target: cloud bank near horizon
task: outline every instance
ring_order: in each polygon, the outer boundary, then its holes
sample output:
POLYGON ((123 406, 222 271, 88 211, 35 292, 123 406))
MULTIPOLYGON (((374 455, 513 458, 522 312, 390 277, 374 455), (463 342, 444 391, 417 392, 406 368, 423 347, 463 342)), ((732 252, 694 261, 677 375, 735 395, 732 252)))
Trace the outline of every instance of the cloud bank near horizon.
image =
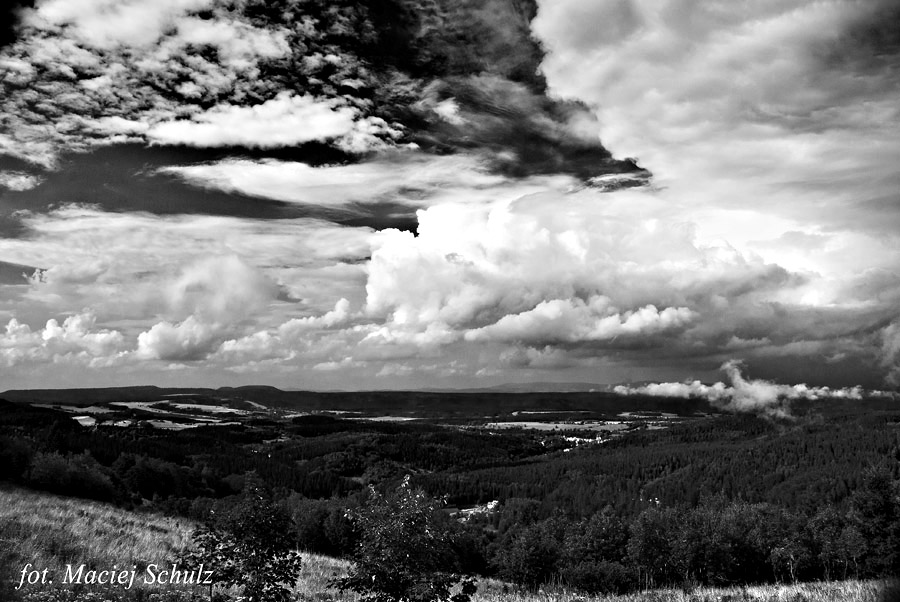
POLYGON ((618 385, 612 390, 619 395, 642 395, 656 397, 705 399, 714 408, 724 412, 754 414, 772 418, 792 418, 790 403, 796 400, 815 401, 833 399, 861 400, 865 397, 896 397, 895 393, 878 390, 865 390, 859 386, 838 388, 809 386, 805 384, 785 385, 761 379, 746 379, 742 373, 743 365, 739 360, 729 360, 719 368, 727 375, 730 385, 720 381, 707 385, 698 380, 679 382, 662 382, 636 386, 618 385))

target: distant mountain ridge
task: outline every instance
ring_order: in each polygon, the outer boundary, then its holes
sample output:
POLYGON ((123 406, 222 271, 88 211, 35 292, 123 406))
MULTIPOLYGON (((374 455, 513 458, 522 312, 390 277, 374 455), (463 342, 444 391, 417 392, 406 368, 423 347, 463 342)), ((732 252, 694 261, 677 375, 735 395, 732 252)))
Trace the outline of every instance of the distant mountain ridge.
MULTIPOLYGON (((88 405, 115 402, 160 401, 170 397, 181 397, 180 401, 245 401, 254 402, 276 410, 315 412, 322 411, 353 411, 375 413, 405 413, 466 416, 488 415, 523 410, 536 410, 565 412, 588 410, 615 414, 636 409, 671 412, 686 415, 709 411, 706 401, 691 399, 674 399, 645 396, 622 396, 610 391, 565 390, 549 391, 525 391, 490 389, 483 390, 407 391, 286 391, 270 386, 251 385, 239 387, 207 388, 164 388, 152 386, 97 388, 13 390, 0 393, 0 398, 17 403, 64 405, 88 405)), ((548 386, 571 386, 573 383, 544 383, 548 386)))

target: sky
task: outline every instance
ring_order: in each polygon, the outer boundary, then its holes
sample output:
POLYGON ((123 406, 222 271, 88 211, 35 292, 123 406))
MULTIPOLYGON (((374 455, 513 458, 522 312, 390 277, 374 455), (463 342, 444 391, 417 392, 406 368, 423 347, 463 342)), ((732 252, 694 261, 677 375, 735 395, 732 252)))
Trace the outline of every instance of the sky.
POLYGON ((590 383, 621 385, 618 392, 707 396, 723 405, 783 398, 859 395, 860 389, 895 389, 900 378, 900 2, 893 0, 473 0, 469 2, 234 0, 38 0, 15 8, 15 24, 0 41, 0 389, 129 385, 204 386, 267 384, 289 389, 479 388, 511 383, 590 383))

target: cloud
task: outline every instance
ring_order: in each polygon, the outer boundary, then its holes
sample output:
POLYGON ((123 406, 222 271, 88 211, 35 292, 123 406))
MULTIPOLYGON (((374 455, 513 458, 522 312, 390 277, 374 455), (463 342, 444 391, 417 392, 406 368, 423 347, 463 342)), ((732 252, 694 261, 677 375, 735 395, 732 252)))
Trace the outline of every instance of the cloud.
MULTIPOLYGON (((856 119, 870 125, 887 116, 890 130, 897 126, 896 110, 880 113, 895 82, 883 79, 883 74, 848 74, 821 62, 822 49, 839 42, 844 31, 858 19, 878 11, 878 1, 865 6, 839 0, 820 2, 801 0, 779 3, 754 1, 735 9, 730 2, 635 2, 566 0, 542 5, 533 27, 550 51, 543 65, 550 84, 557 92, 598 103, 604 138, 616 151, 639 157, 666 181, 705 170, 708 176, 764 175, 771 168, 773 178, 788 181, 818 171, 827 154, 837 149, 832 143, 845 141, 847 120, 856 119), (572 19, 572 14, 584 14, 584 19, 572 19)), ((855 148, 832 178, 841 179, 860 156, 871 156, 863 148, 855 148)), ((853 129, 871 140, 888 140, 884 131, 853 129)), ((885 166, 887 157, 875 164, 885 166)), ((887 145, 892 154, 897 146, 887 145)))
POLYGON ((175 324, 166 321, 155 324, 151 329, 138 335, 136 355, 139 359, 172 361, 190 361, 203 359, 213 352, 225 338, 224 325, 216 323, 204 323, 192 315, 182 322, 175 324))
POLYGON ((140 47, 149 45, 155 42, 184 15, 190 12, 211 7, 213 0, 156 0, 150 3, 139 0, 48 0, 40 4, 35 14, 31 15, 31 24, 38 26, 68 26, 81 41, 97 48, 107 49, 119 46, 140 47))
POLYGON ((351 315, 349 310, 350 304, 347 299, 341 298, 335 305, 334 309, 320 316, 311 316, 293 319, 279 326, 278 331, 280 336, 288 338, 293 338, 305 331, 320 328, 331 328, 345 324, 351 315))
POLYGON ((296 96, 288 92, 281 92, 273 99, 256 106, 220 105, 193 116, 191 120, 168 121, 156 124, 150 128, 147 134, 151 141, 160 144, 180 144, 202 147, 229 146, 242 146, 262 148, 296 145, 311 141, 326 140, 349 135, 355 128, 356 110, 350 107, 338 107, 332 102, 318 101, 308 96, 296 96))
POLYGON ((260 59, 270 59, 283 57, 291 53, 284 31, 261 29, 239 21, 212 20, 191 17, 180 20, 175 38, 180 45, 214 46, 217 50, 221 62, 234 68, 243 69, 254 67, 260 59))
POLYGON ((34 0, 9 0, 0 7, 0 48, 14 41, 17 33, 16 31, 23 12, 25 8, 33 6, 34 0))
POLYGON ((123 335, 116 330, 104 329, 95 329, 96 317, 90 312, 84 312, 66 317, 61 326, 56 319, 49 319, 43 329, 34 331, 26 324, 20 323, 15 317, 6 324, 5 333, 0 333, 0 359, 8 368, 26 362, 72 362, 93 367, 102 367, 115 361, 118 354, 123 349, 125 342, 123 335))
POLYGON ((9 190, 19 192, 30 190, 39 186, 42 181, 41 177, 23 172, 15 171, 0 171, 0 186, 9 190))
MULTIPOLYGON (((894 167, 900 159, 900 110, 894 100, 900 79, 894 69, 857 67, 858 60, 841 61, 829 57, 858 57, 859 40, 848 36, 848 30, 876 24, 889 17, 891 2, 854 3, 842 0, 773 2, 762 0, 745 3, 737 9, 729 2, 641 1, 637 2, 567 0, 542 3, 533 27, 549 51, 542 67, 555 93, 578 98, 596 105, 604 141, 614 152, 637 157, 652 171, 667 198, 682 201, 705 213, 704 226, 736 243, 744 237, 726 210, 750 206, 774 220, 784 218, 815 223, 833 231, 861 226, 885 232, 894 231, 898 215, 884 204, 896 196, 899 178, 894 167), (720 212, 706 211, 711 204, 720 212)), ((897 56, 897 48, 884 47, 881 56, 897 56)))
POLYGON ((208 0, 165 0, 153 3, 103 0, 47 1, 28 14, 21 38, 0 53, 0 64, 5 65, 4 90, 0 105, 5 121, 0 137, 0 151, 48 167, 55 167, 60 152, 90 150, 93 146, 138 141, 211 147, 245 145, 263 150, 324 140, 347 153, 364 153, 391 145, 403 131, 373 114, 371 102, 338 91, 328 79, 330 75, 349 82, 358 70, 359 61, 351 51, 333 45, 323 54, 325 32, 290 21, 274 23, 244 13, 243 9, 208 0), (298 59, 319 57, 324 65, 313 69, 298 59))
POLYGON ((594 296, 587 300, 577 299, 542 301, 532 309, 518 314, 505 316, 492 325, 468 331, 464 338, 471 341, 496 340, 509 342, 542 343, 576 343, 598 341, 610 341, 620 337, 640 337, 681 328, 692 320, 692 311, 684 307, 675 308, 670 307, 660 311, 652 305, 621 313, 611 306, 609 298, 594 296))
MULTIPOLYGON (((155 216, 147 214, 106 212, 91 207, 68 205, 47 213, 20 214, 24 236, 0 239, 0 256, 4 261, 41 267, 18 311, 74 312, 89 306, 106 319, 141 319, 160 314, 176 322, 197 311, 206 316, 227 316, 236 303, 258 308, 257 301, 273 297, 303 299, 303 311, 327 311, 338 297, 359 298, 365 269, 359 262, 369 255, 372 229, 347 227, 307 218, 277 220, 263 220, 197 215, 155 216)), ((281 304, 277 316, 259 315, 277 325, 291 318, 291 303, 281 304)))
POLYGON ((177 315, 192 315, 204 321, 216 323, 232 323, 265 308, 277 295, 277 284, 235 255, 220 257, 211 257, 199 260, 185 267, 179 277, 168 287, 167 294, 170 310, 177 315))
POLYGON ((685 333, 695 344, 689 353, 722 359, 727 347, 755 340, 760 344, 743 344, 748 356, 769 358, 789 353, 813 362, 835 357, 871 365, 890 355, 890 333, 877 338, 886 323, 897 322, 895 274, 900 270, 897 194, 900 184, 900 109, 895 100, 900 77, 893 68, 900 54, 890 35, 873 35, 896 21, 896 2, 857 3, 841 0, 772 2, 756 0, 736 6, 729 2, 564 0, 542 3, 532 27, 548 51, 542 67, 552 93, 589 102, 598 116, 600 137, 614 153, 637 157, 654 175, 654 187, 643 192, 679 210, 680 219, 691 224, 698 245, 715 245, 781 268, 735 284, 747 287, 747 294, 728 297, 702 311, 690 303, 683 304, 701 315, 685 333))
POLYGON ((881 365, 888 370, 886 379, 889 384, 896 386, 900 385, 900 322, 893 322, 882 330, 881 335, 881 365))
POLYGON ((621 385, 615 387, 614 392, 623 395, 647 395, 657 397, 695 398, 706 399, 714 407, 727 412, 757 414, 772 417, 785 418, 790 416, 789 402, 793 400, 847 399, 860 400, 866 395, 890 395, 880 391, 865 391, 860 387, 835 388, 823 387, 812 387, 805 384, 783 385, 760 379, 747 380, 741 372, 742 364, 735 360, 731 360, 720 366, 731 382, 730 386, 722 382, 706 385, 699 381, 653 383, 636 387, 621 385))
MULTIPOLYGON (((527 195, 515 201, 482 206, 449 203, 418 211, 418 235, 388 230, 375 235, 366 291, 366 314, 387 319, 383 327, 395 334, 457 333, 472 342, 497 341, 543 344, 599 344, 617 339, 617 344, 659 346, 664 336, 683 343, 688 354, 694 325, 712 329, 695 333, 705 342, 722 335, 722 345, 735 334, 736 317, 780 298, 786 299, 804 281, 783 269, 725 245, 708 245, 697 240, 692 223, 681 221, 677 207, 666 205, 642 193, 622 191, 611 196, 588 189, 567 194, 551 193, 527 195)), ((761 328, 775 332, 783 326, 780 316, 770 314, 761 328)))
POLYGON ((167 321, 160 322, 138 336, 137 358, 171 361, 190 361, 203 359, 215 351, 226 338, 241 330, 241 322, 259 312, 266 312, 268 304, 276 298, 277 285, 258 271, 232 255, 201 260, 186 267, 178 278, 168 287, 167 294, 169 313, 184 317, 178 324, 167 321))
POLYGON ((228 159, 214 163, 160 168, 161 173, 174 174, 195 185, 289 202, 323 205, 342 205, 392 202, 420 206, 437 204, 449 198, 456 199, 469 197, 473 203, 484 202, 486 197, 492 201, 504 189, 511 189, 520 195, 527 191, 522 188, 530 185, 530 190, 542 190, 549 182, 544 179, 531 182, 517 182, 490 173, 477 157, 465 155, 430 156, 414 151, 384 153, 373 160, 351 164, 314 167, 304 163, 269 160, 228 159))

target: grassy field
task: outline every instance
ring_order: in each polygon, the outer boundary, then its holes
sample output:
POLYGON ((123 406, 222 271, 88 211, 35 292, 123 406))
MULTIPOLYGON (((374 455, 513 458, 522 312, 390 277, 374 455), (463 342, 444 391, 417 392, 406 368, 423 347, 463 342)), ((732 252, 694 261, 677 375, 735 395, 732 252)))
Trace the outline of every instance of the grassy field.
MULTIPOLYGON (((22 569, 29 563, 39 570, 47 569, 49 575, 63 576, 67 563, 76 566, 84 564, 89 568, 106 569, 115 566, 129 569, 135 564, 141 572, 150 564, 165 565, 188 545, 193 527, 190 523, 156 515, 130 512, 109 505, 4 486, 0 490, 0 579, 0 601, 14 595, 10 589, 19 584, 22 569)), ((26 586, 22 591, 40 589, 42 585, 26 586)))
MULTIPOLYGON (((130 512, 107 505, 4 486, 0 490, 0 597, 3 602, 19 599, 21 593, 11 589, 19 583, 22 568, 28 562, 41 569, 47 568, 49 574, 62 575, 66 565, 85 564, 99 569, 137 565, 140 571, 149 564, 166 565, 189 544, 193 523, 156 515, 130 512)), ((588 597, 571 592, 550 588, 536 592, 523 592, 496 580, 481 580, 474 602, 583 602, 590 600, 609 602, 774 602, 895 602, 900 596, 885 598, 884 583, 855 581, 759 586, 735 588, 699 588, 691 590, 661 590, 609 597, 588 597)), ((295 590, 297 600, 327 602, 358 602, 357 596, 327 588, 328 580, 347 571, 347 562, 318 555, 304 554, 303 569, 295 590)), ((137 584, 127 593, 120 588, 113 593, 126 594, 133 600, 149 600, 146 587, 137 584)), ((37 584, 21 590, 30 593, 59 587, 37 584)), ((94 586, 87 591, 106 593, 102 586, 94 586)), ((182 594, 202 593, 179 586, 182 594)))

